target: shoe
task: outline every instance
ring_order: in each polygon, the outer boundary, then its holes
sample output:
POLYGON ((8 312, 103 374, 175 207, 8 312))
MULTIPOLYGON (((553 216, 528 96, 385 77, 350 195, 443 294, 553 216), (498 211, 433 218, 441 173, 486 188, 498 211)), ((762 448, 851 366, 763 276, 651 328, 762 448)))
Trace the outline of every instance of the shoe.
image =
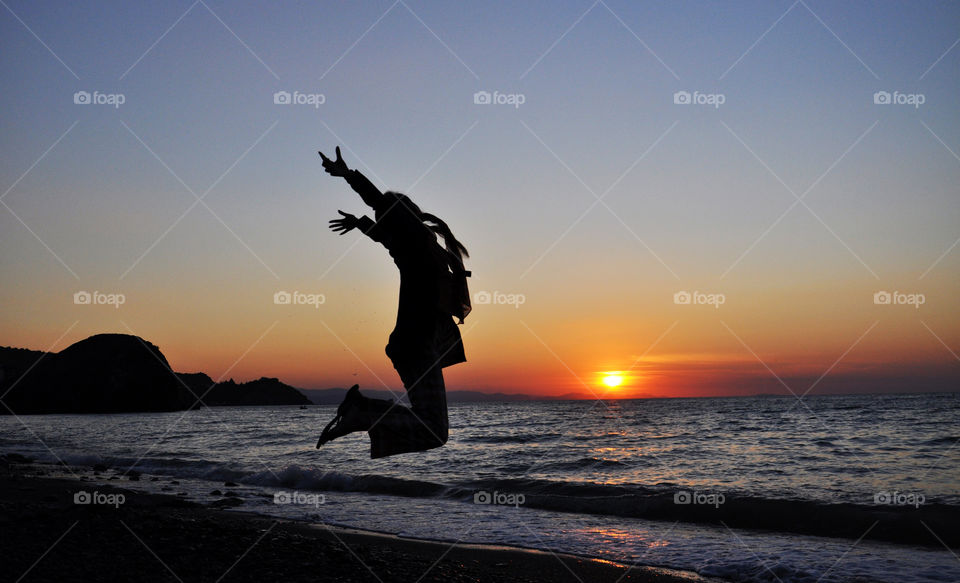
POLYGON ((359 385, 355 384, 348 391, 338 408, 334 419, 329 422, 322 432, 317 443, 316 450, 326 443, 347 433, 342 433, 338 434, 337 429, 348 409, 363 401, 365 398, 359 393, 359 385))

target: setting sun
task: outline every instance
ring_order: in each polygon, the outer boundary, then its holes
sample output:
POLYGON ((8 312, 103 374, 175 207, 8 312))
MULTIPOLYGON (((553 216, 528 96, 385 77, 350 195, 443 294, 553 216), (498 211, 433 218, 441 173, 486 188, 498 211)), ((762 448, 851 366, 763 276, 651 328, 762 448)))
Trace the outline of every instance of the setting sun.
POLYGON ((623 375, 618 373, 605 373, 602 380, 605 385, 612 388, 621 385, 624 379, 623 375))

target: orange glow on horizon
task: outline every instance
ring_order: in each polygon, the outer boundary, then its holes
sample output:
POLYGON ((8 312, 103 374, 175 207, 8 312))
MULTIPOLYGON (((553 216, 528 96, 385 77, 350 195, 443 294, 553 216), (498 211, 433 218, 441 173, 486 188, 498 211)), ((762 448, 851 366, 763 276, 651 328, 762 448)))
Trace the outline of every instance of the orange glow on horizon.
MULTIPOLYGON (((817 392, 895 391, 920 384, 927 390, 948 386, 946 381, 960 374, 952 354, 943 347, 957 345, 956 310, 933 302, 921 310, 882 311, 867 294, 864 306, 843 304, 825 315, 813 311, 810 299, 799 299, 782 312, 780 303, 758 298, 747 307, 724 306, 722 325, 714 308, 697 312, 670 303, 669 311, 654 310, 656 298, 642 301, 632 313, 609 315, 606 306, 628 302, 564 305, 552 295, 518 309, 479 305, 462 330, 468 361, 443 370, 447 389, 581 399, 627 399, 800 393, 815 383, 817 392), (931 327, 943 340, 942 344, 919 320, 942 322, 931 327), (877 317, 881 322, 858 342, 877 317)), ((130 301, 120 309, 73 305, 69 298, 44 310, 7 310, 0 325, 0 344, 56 352, 93 334, 108 332, 134 334, 158 346, 176 372, 205 372, 214 379, 245 381, 267 376, 303 389, 344 388, 358 382, 362 388, 403 390, 402 383, 383 349, 395 321, 396 286, 393 281, 358 289, 331 283, 321 289, 327 302, 319 307, 273 304, 273 282, 236 287, 236 293, 216 295, 188 280, 169 284, 181 295, 145 284, 124 289, 130 301), (59 322, 82 318, 65 336, 59 322)), ((284 284, 287 289, 311 289, 307 283, 284 284)), ((12 304, 29 306, 25 299, 12 304)))

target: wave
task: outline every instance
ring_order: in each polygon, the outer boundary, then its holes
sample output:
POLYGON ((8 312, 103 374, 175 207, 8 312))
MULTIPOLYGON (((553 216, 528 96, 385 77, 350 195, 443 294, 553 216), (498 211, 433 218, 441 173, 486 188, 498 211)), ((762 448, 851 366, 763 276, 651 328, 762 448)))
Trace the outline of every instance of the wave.
POLYGON ((930 439, 921 443, 921 445, 931 446, 932 445, 946 445, 951 446, 955 444, 960 440, 960 436, 945 436, 942 437, 930 439))
MULTIPOLYGON (((278 471, 262 470, 254 471, 237 463, 178 458, 157 458, 143 459, 94 455, 77 452, 61 455, 62 462, 77 466, 108 466, 121 473, 132 469, 143 473, 221 482, 232 481, 254 487, 346 492, 421 498, 437 498, 472 503, 479 492, 523 495, 523 507, 560 512, 725 525, 730 528, 761 529, 812 535, 857 539, 870 528, 870 539, 925 546, 939 546, 929 534, 928 527, 945 540, 957 540, 960 536, 960 505, 929 501, 918 506, 881 504, 831 503, 816 500, 763 497, 735 491, 684 488, 671 484, 607 484, 527 478, 492 479, 488 478, 445 483, 373 474, 357 475, 289 464, 278 471)), ((583 457, 574 464, 581 467, 600 462, 622 463, 583 457)), ((56 463, 60 460, 40 458, 39 462, 56 463)))
POLYGON ((237 481, 249 474, 242 464, 229 462, 219 463, 201 459, 189 459, 178 457, 160 457, 142 458, 91 454, 79 452, 67 452, 54 456, 42 453, 36 456, 37 461, 52 464, 64 464, 72 466, 104 466, 121 473, 135 472, 214 481, 237 481))
POLYGON ((616 485, 523 478, 505 479, 485 479, 449 484, 376 475, 353 475, 288 465, 280 473, 259 472, 240 480, 244 484, 292 488, 354 492, 424 498, 441 498, 471 503, 480 492, 523 495, 523 507, 561 512, 728 525, 732 528, 748 528, 857 539, 875 522, 870 538, 899 543, 936 546, 921 521, 948 539, 960 536, 960 506, 935 503, 914 507, 844 503, 829 503, 807 500, 766 498, 734 493, 681 489, 668 485, 653 486, 634 484, 616 485))
POLYGON ((449 488, 445 485, 431 482, 376 475, 362 475, 356 476, 334 471, 323 471, 312 468, 302 468, 292 464, 278 472, 262 471, 244 477, 239 480, 242 484, 272 487, 294 488, 305 490, 315 490, 371 493, 411 497, 436 497, 443 496, 449 488))
POLYGON ((665 440, 684 439, 689 437, 693 434, 687 433, 680 433, 678 434, 659 435, 653 436, 643 436, 643 439, 648 440, 665 440))
POLYGON ((541 469, 576 471, 594 469, 608 469, 625 468, 630 467, 630 464, 621 461, 590 457, 586 457, 577 460, 553 462, 543 464, 538 466, 541 469))
POLYGON ((475 436, 462 438, 460 441, 468 443, 488 443, 493 444, 516 443, 528 443, 559 438, 563 434, 557 433, 537 433, 535 434, 523 434, 491 435, 475 436))

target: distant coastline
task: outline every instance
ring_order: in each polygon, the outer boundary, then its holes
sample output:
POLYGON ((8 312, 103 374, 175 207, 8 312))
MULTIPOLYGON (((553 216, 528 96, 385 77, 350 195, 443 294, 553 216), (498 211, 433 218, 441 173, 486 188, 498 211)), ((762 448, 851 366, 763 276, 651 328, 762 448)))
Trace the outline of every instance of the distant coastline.
MULTIPOLYGON (((124 334, 98 334, 77 342, 60 352, 49 352, 13 347, 0 347, 0 392, 7 407, 0 409, 1 414, 113 413, 174 411, 209 406, 333 405, 340 403, 346 392, 346 388, 302 389, 286 384, 275 378, 264 377, 249 382, 215 381, 203 372, 175 372, 157 345, 137 336, 124 334)), ((547 401, 586 398, 586 395, 571 394, 554 397, 525 394, 489 393, 467 390, 447 391, 449 402, 492 402, 547 401)), ((364 393, 376 398, 400 399, 404 390, 365 389, 364 393)))
POLYGON ((100 334, 86 338, 56 353, 0 346, 0 389, 5 407, 0 410, 4 414, 18 414, 156 412, 183 410, 205 406, 268 405, 307 405, 311 401, 296 389, 273 378, 263 378, 245 383, 215 382, 205 373, 175 373, 157 346, 137 336, 122 334, 100 334))

